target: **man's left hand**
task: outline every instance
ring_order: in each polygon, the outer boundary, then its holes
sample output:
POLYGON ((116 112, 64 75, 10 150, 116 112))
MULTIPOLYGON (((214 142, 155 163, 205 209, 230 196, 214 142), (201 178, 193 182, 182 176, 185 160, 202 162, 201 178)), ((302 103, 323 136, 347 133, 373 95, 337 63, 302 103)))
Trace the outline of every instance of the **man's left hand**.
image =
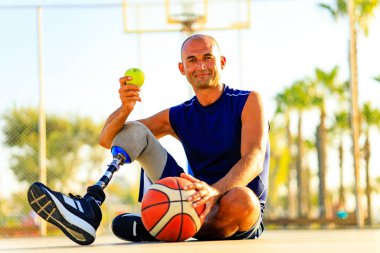
POLYGON ((220 195, 220 192, 215 188, 209 185, 205 182, 195 178, 189 174, 181 173, 181 177, 186 179, 192 182, 192 183, 185 186, 184 185, 184 190, 192 190, 192 189, 196 191, 193 195, 189 196, 187 200, 193 202, 193 206, 194 208, 200 205, 206 204, 205 205, 205 209, 200 216, 201 222, 203 223, 206 217, 216 203, 220 195))

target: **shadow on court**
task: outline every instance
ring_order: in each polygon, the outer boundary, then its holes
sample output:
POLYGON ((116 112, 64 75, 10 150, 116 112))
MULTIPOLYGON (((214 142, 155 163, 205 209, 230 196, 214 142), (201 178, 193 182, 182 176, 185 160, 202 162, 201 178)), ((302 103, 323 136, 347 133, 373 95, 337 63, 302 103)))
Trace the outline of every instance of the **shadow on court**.
POLYGON ((255 252, 272 253, 310 253, 333 252, 356 253, 360 252, 371 253, 378 253, 380 249, 380 229, 351 230, 270 230, 265 231, 261 238, 257 240, 223 241, 195 241, 191 240, 179 243, 162 243, 158 242, 150 243, 131 243, 122 241, 112 235, 100 235, 93 244, 89 246, 78 246, 65 237, 29 238, 13 238, 0 240, 0 252, 18 252, 22 253, 47 252, 55 253, 58 252, 71 252, 80 253, 84 252, 99 253, 116 253, 120 252, 127 253, 149 253, 153 252, 168 253, 231 253, 255 252))

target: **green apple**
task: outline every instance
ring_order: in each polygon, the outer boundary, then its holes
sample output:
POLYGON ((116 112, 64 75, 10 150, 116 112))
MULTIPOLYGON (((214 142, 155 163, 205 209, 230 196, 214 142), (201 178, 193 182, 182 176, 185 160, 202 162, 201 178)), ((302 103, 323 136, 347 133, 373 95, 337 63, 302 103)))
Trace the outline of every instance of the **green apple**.
POLYGON ((137 86, 140 87, 143 85, 144 81, 144 72, 141 70, 137 68, 130 68, 125 72, 124 76, 128 76, 132 77, 132 80, 127 82, 129 83, 127 84, 132 84, 137 86))

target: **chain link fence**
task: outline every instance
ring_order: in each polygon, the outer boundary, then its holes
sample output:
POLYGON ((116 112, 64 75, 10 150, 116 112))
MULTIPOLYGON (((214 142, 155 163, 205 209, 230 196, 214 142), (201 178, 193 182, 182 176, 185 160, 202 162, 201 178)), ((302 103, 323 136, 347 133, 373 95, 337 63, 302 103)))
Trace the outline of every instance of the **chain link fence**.
MULTIPOLYGON (((27 189, 33 182, 40 181, 39 150, 39 141, 38 109, 30 107, 15 107, 2 112, 1 123, 2 154, 6 154, 1 169, 2 174, 1 187, 2 192, 0 202, 0 231, 1 237, 25 236, 38 235, 41 221, 30 207, 27 201, 27 189)), ((106 167, 106 160, 111 158, 109 152, 100 147, 97 142, 102 125, 87 117, 72 116, 66 117, 55 114, 46 114, 46 171, 47 185, 57 191, 76 194, 85 192, 87 186, 94 184, 106 167)), ((104 220, 100 231, 107 230, 110 225, 110 219, 125 210, 136 211, 136 183, 119 176, 114 178, 112 186, 107 189, 107 195, 111 196, 103 207, 104 220), (126 186, 130 191, 124 191, 126 186)), ((54 227, 48 226, 48 235, 58 232, 54 227)), ((132 164, 128 167, 136 167, 136 164, 132 164)))

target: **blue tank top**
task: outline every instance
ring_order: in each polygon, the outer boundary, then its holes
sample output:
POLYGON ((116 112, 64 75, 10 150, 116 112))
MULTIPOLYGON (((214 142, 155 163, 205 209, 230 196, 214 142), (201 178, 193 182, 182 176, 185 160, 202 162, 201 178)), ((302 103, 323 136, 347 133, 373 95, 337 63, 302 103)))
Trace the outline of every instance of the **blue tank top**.
MULTIPOLYGON (((212 104, 207 106, 202 106, 195 96, 191 99, 179 105, 170 108, 169 115, 171 125, 182 144, 188 160, 189 166, 195 177, 211 185, 226 175, 231 168, 241 159, 241 117, 244 106, 251 91, 238 90, 225 86, 224 90, 220 98, 212 104)), ((268 142, 266 155, 263 172, 246 186, 252 189, 259 198, 261 203, 265 203, 267 192, 267 184, 269 161, 269 144, 268 142)))

